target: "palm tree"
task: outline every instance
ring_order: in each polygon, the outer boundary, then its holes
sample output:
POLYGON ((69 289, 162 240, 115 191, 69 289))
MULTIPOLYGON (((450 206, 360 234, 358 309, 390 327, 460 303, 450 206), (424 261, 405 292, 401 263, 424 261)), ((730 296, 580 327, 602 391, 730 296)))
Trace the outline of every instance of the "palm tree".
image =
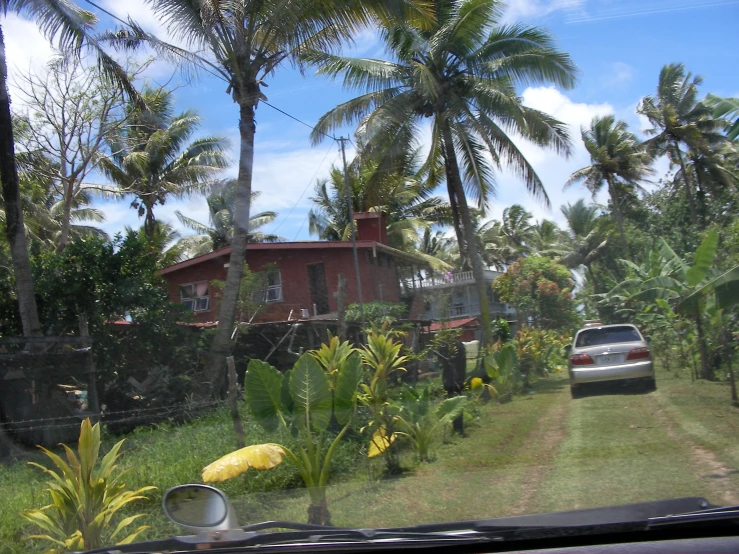
POLYGON ((223 2, 183 0, 149 0, 155 15, 165 22, 171 34, 187 44, 184 49, 163 43, 134 24, 129 25, 129 29, 107 34, 105 39, 118 48, 129 49, 149 45, 161 55, 188 63, 221 79, 226 83, 226 91, 239 108, 240 151, 233 237, 228 270, 219 310, 218 329, 211 347, 208 375, 211 392, 219 394, 225 381, 224 363, 233 331, 241 280, 243 274, 249 228, 250 205, 256 125, 255 112, 259 102, 267 99, 262 90, 267 78, 286 62, 301 64, 308 49, 328 50, 336 47, 354 31, 370 22, 372 14, 378 12, 400 17, 410 9, 406 3, 396 0, 322 0, 250 2, 223 2))
MULTIPOLYGON (((16 165, 13 129, 10 110, 10 99, 7 87, 7 62, 2 25, 0 25, 0 177, 5 215, 5 227, 13 264, 16 291, 24 336, 28 337, 42 334, 35 297, 23 217, 19 179, 16 165)), ((125 90, 130 97, 136 99, 137 95, 125 72, 109 55, 104 52, 91 32, 97 20, 93 14, 81 9, 69 0, 0 0, 0 13, 5 14, 9 11, 33 19, 49 39, 56 41, 59 50, 78 56, 84 47, 92 48, 97 58, 98 64, 106 76, 125 90)))
POLYGON ((142 93, 142 97, 150 109, 144 112, 134 105, 130 106, 126 121, 110 140, 110 156, 101 158, 98 163, 99 168, 116 184, 120 193, 136 197, 131 205, 145 218, 144 228, 149 239, 153 239, 155 224, 154 207, 158 204, 163 205, 169 197, 179 198, 205 190, 213 184, 213 177, 228 165, 229 161, 225 151, 228 147, 227 139, 215 136, 199 138, 187 143, 200 125, 200 119, 196 112, 191 110, 173 116, 171 93, 163 90, 146 89, 142 93))
POLYGON ((125 227, 125 231, 128 238, 134 239, 146 247, 141 249, 149 255, 155 257, 155 265, 157 269, 164 268, 182 261, 188 258, 188 252, 186 248, 180 244, 181 236, 179 232, 170 224, 155 220, 152 229, 147 229, 145 225, 138 229, 134 229, 128 226, 125 227))
POLYGON ((483 258, 487 263, 501 269, 506 267, 530 252, 529 241, 534 228, 531 222, 532 215, 520 205, 513 205, 504 210, 500 221, 492 220, 483 225, 477 230, 477 234, 483 258))
POLYGON ((637 112, 647 117, 654 127, 646 132, 652 136, 645 144, 654 154, 661 155, 666 154, 672 163, 680 168, 684 189, 690 212, 691 220, 694 225, 698 223, 695 196, 698 185, 695 181, 693 171, 689 169, 685 154, 692 151, 693 156, 702 155, 713 161, 712 150, 725 141, 727 137, 721 133, 725 121, 713 117, 712 109, 709 105, 698 101, 698 88, 702 83, 702 78, 686 72, 683 64, 669 64, 664 66, 660 72, 656 96, 646 96, 637 108, 637 112))
POLYGON ((562 241, 559 246, 560 254, 560 262, 569 268, 574 269, 584 266, 590 279, 597 285, 597 280, 592 269, 592 263, 602 255, 607 245, 607 240, 599 222, 599 211, 597 206, 593 205, 587 206, 582 198, 574 204, 568 204, 560 208, 567 222, 567 232, 563 234, 562 241))
MULTIPOLYGON (((208 195, 207 200, 209 211, 209 226, 186 216, 179 211, 175 211, 176 216, 182 225, 194 231, 199 234, 186 236, 179 239, 179 244, 191 257, 214 251, 230 245, 232 239, 234 226, 233 222, 234 216, 237 182, 233 179, 214 186, 208 195)), ((279 236, 260 232, 260 228, 274 221, 277 217, 277 213, 270 211, 250 215, 248 242, 277 242, 285 239, 279 236)), ((251 191, 251 204, 260 195, 260 191, 251 191)))
POLYGON ((627 124, 622 121, 616 121, 613 115, 594 116, 589 129, 582 129, 582 139, 591 158, 591 164, 574 172, 565 184, 565 188, 582 180, 594 198, 606 184, 618 225, 623 252, 627 248, 621 208, 623 200, 618 191, 625 185, 638 187, 638 183, 654 172, 650 167, 651 158, 643 144, 627 128, 627 124))
POLYGON ((546 256, 557 255, 563 236, 562 230, 551 220, 544 219, 532 226, 528 239, 529 246, 531 251, 539 255, 546 256))
POLYGON ((467 197, 469 193, 482 210, 495 190, 494 171, 504 164, 522 178, 531 193, 548 202, 541 180, 507 133, 516 132, 539 146, 550 146, 560 153, 569 154, 569 140, 564 125, 545 113, 523 106, 515 86, 533 83, 552 83, 566 87, 573 86, 575 69, 569 57, 555 49, 550 35, 541 29, 519 25, 499 25, 503 9, 497 0, 440 0, 432 4, 430 17, 405 20, 385 20, 380 23, 380 35, 393 60, 356 59, 321 53, 314 54, 313 60, 320 65, 319 73, 333 77, 343 75, 346 88, 362 90, 364 94, 340 105, 322 117, 312 135, 314 142, 343 125, 360 122, 359 132, 372 145, 383 145, 388 156, 419 142, 424 120, 430 120, 432 130, 431 147, 424 167, 431 183, 445 179, 460 251, 471 264, 482 303, 483 343, 490 337, 490 318, 481 256, 476 248, 475 228, 467 197))
MULTIPOLYGON (((440 198, 432 195, 434 187, 420 180, 417 173, 418 151, 409 150, 396 157, 391 164, 381 167, 371 153, 360 147, 359 153, 348 167, 350 193, 354 212, 372 211, 385 213, 387 218, 387 233, 390 246, 405 251, 412 252, 425 257, 434 269, 448 269, 448 264, 432 256, 427 256, 417 249, 422 234, 433 225, 443 225, 449 221, 449 205, 440 198)), ((351 240, 351 227, 346 206, 344 171, 332 167, 328 180, 320 180, 315 187, 315 195, 311 199, 315 205, 308 214, 309 231, 323 240, 351 240)))

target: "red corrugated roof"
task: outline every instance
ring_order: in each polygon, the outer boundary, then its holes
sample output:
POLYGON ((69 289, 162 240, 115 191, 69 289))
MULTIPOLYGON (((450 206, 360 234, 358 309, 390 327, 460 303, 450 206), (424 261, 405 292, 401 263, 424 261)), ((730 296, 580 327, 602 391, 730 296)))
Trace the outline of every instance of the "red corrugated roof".
POLYGON ((430 331, 433 332, 438 331, 443 328, 454 329, 465 327, 479 327, 478 317, 471 317, 467 318, 453 320, 442 322, 435 322, 430 325, 430 331))

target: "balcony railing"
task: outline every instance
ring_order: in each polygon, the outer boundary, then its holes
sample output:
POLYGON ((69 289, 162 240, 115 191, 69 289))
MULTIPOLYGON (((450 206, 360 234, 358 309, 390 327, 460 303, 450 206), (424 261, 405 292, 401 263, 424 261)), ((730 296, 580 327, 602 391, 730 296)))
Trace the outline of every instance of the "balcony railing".
MULTIPOLYGON (((480 307, 478 303, 470 304, 455 304, 444 309, 440 309, 433 307, 425 313, 428 319, 456 319, 470 317, 476 317, 480 315, 480 307)), ((511 311, 506 309, 506 305, 501 303, 488 303, 492 318, 502 317, 507 319, 515 314, 511 311)))
MULTIPOLYGON (((442 287, 450 287, 465 284, 470 284, 474 283, 474 276, 472 271, 466 271, 452 274, 440 275, 434 275, 425 277, 421 283, 423 288, 442 287)), ((491 282, 496 278, 502 274, 492 270, 484 270, 485 278, 486 281, 491 282)))

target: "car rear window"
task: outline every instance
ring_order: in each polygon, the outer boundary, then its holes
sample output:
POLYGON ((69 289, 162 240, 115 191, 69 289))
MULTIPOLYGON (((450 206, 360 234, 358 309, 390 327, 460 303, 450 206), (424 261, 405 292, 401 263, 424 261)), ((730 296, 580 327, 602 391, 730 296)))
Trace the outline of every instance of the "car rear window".
POLYGON ((598 328, 588 329, 580 332, 576 341, 576 347, 582 347, 638 341, 642 340, 638 332, 634 327, 628 326, 618 326, 620 327, 598 328))

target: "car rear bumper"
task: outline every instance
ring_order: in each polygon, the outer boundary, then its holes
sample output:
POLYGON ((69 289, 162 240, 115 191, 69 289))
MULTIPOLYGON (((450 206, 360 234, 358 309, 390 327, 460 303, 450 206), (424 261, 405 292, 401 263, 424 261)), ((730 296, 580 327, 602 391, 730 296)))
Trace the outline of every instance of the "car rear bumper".
POLYGON ((579 384, 596 382, 650 377, 654 377, 653 363, 650 359, 644 361, 627 364, 610 366, 600 366, 596 367, 590 366, 569 368, 570 384, 579 384))

